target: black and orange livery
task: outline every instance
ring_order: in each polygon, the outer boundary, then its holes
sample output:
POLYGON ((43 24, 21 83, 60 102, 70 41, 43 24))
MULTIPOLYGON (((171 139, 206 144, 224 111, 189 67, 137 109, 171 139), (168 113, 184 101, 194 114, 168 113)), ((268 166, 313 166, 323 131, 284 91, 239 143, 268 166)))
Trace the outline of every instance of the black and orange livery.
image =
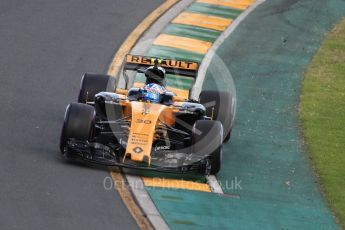
MULTIPOLYGON (((171 92, 167 91, 161 95, 159 104, 143 101, 142 89, 133 87, 128 89, 116 88, 116 80, 111 76, 95 74, 85 74, 82 79, 78 102, 69 104, 66 111, 60 142, 60 150, 65 156, 110 166, 117 166, 130 168, 169 172, 195 172, 205 174, 215 174, 220 170, 222 155, 222 143, 229 140, 232 126, 233 101, 231 95, 225 92, 205 91, 201 93, 199 101, 182 98, 171 92), (226 105, 220 108, 220 104, 226 105)), ((171 73, 186 74, 193 77, 197 77, 198 63, 180 60, 162 59, 127 54, 123 69, 137 71, 141 68, 151 66, 154 61, 171 73)))

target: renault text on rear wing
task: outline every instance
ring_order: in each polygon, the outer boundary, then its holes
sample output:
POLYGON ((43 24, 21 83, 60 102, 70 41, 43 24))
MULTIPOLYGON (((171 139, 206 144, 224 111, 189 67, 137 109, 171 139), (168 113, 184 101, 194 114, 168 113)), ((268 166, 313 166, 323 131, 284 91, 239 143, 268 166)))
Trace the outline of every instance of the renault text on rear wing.
POLYGON ((194 77, 194 79, 197 75, 198 70, 199 66, 199 63, 197 62, 183 60, 167 59, 162 59, 154 57, 143 56, 137 55, 133 55, 127 54, 126 57, 124 68, 126 70, 135 70, 135 71, 141 68, 143 68, 154 65, 158 62, 159 65, 163 67, 166 71, 166 73, 171 74, 187 76, 194 77))

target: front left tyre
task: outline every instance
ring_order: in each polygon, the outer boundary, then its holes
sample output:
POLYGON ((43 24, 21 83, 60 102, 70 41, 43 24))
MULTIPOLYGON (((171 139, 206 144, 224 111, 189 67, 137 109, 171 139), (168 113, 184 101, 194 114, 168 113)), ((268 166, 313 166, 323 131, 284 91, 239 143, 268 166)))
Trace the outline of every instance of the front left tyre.
POLYGON ((207 157, 210 163, 211 168, 210 170, 210 174, 216 174, 220 171, 222 162, 222 154, 223 132, 223 127, 220 121, 206 120, 199 120, 194 123, 192 134, 192 153, 200 156, 200 159, 207 157))
POLYGON ((229 141, 231 136, 232 126, 232 122, 234 114, 234 106, 235 100, 229 92, 215 91, 206 90, 201 92, 199 99, 200 103, 204 105, 206 109, 206 115, 212 118, 212 120, 217 120, 221 122, 223 126, 224 130, 224 141, 225 143, 229 141))
POLYGON ((94 133, 95 121, 96 115, 94 107, 86 104, 76 103, 72 103, 67 106, 64 118, 64 121, 61 133, 60 140, 60 150, 64 155, 66 145, 68 140, 72 138, 82 141, 88 141, 92 140, 94 133))

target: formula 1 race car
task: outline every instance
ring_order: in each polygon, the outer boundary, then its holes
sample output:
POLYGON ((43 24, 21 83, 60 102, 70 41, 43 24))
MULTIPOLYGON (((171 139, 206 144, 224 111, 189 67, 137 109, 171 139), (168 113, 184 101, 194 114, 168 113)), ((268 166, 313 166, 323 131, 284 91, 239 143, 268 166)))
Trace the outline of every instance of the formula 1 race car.
POLYGON ((184 173, 189 172, 205 174, 217 174, 221 167, 223 142, 229 141, 232 127, 232 118, 234 110, 234 100, 229 92, 202 91, 199 100, 193 100, 176 92, 170 91, 166 83, 166 73, 176 76, 187 76, 196 80, 199 63, 181 60, 163 59, 133 55, 127 55, 123 68, 123 74, 126 84, 123 88, 116 88, 116 78, 106 75, 85 73, 82 79, 77 103, 72 103, 67 106, 60 141, 60 149, 63 155, 67 157, 105 165, 165 172, 184 173), (134 76, 141 73, 147 79, 141 87, 128 87, 128 76, 127 71, 134 71, 134 76))

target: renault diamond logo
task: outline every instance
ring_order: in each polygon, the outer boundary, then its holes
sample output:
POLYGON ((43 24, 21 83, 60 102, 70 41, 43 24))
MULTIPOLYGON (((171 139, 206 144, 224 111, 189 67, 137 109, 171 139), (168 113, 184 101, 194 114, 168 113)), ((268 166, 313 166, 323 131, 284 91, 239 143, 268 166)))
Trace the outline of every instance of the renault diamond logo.
POLYGON ((139 147, 135 147, 133 150, 134 152, 138 154, 144 151, 143 150, 143 149, 139 147))

